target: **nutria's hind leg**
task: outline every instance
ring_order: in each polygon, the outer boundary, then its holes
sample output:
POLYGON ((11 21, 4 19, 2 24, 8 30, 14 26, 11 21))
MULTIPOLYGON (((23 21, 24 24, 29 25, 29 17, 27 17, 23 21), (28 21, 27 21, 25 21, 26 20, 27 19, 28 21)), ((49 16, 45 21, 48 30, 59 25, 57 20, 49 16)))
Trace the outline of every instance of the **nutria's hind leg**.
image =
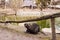
POLYGON ((28 30, 25 31, 28 33, 30 33, 30 31, 28 30))

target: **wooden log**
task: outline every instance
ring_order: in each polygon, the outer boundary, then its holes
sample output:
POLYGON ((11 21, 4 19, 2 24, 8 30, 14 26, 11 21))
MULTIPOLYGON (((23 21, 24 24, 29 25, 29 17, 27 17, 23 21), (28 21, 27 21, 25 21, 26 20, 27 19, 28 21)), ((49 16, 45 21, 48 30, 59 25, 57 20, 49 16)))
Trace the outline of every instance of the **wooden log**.
POLYGON ((52 40, 56 40, 56 36, 55 25, 55 18, 51 18, 51 23, 52 35, 52 40))
POLYGON ((44 20, 52 18, 60 17, 60 13, 56 13, 56 14, 44 16, 37 18, 33 19, 35 18, 31 19, 24 20, 18 21, 4 21, 6 22, 0 21, 0 23, 19 23, 28 22, 37 21, 44 20))

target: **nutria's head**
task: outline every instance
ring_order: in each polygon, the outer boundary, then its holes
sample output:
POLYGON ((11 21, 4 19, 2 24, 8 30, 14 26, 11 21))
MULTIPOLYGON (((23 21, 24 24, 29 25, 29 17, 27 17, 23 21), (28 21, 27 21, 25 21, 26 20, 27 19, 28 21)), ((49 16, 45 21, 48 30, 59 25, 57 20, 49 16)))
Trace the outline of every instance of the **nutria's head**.
POLYGON ((25 23, 24 25, 27 29, 28 28, 28 24, 25 23))
POLYGON ((31 29, 31 25, 29 23, 25 23, 24 25, 27 29, 31 29))

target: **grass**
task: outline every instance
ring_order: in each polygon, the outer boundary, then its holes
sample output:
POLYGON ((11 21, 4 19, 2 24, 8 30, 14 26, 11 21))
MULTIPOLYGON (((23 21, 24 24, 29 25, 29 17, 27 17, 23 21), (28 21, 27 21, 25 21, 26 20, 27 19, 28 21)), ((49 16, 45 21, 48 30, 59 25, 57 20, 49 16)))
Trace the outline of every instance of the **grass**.
POLYGON ((4 15, 0 15, 0 21, 5 21, 5 16, 4 15))
POLYGON ((35 16, 13 16, 9 15, 11 16, 6 16, 7 19, 11 21, 19 21, 26 20, 38 18, 35 16))
POLYGON ((16 16, 14 15, 11 16, 10 14, 10 16, 6 16, 7 21, 15 21, 16 20, 16 16))
POLYGON ((49 28, 50 27, 49 24, 49 20, 40 20, 42 21, 37 21, 37 23, 40 27, 41 29, 44 28, 49 28))

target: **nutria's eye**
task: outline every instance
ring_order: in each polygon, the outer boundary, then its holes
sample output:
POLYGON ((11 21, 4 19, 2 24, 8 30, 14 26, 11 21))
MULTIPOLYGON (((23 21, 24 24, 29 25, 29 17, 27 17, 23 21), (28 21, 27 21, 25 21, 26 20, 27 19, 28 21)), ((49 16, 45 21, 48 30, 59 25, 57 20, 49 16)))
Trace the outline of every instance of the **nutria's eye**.
POLYGON ((24 24, 24 26, 27 26, 27 24, 24 24))
POLYGON ((25 27, 28 28, 28 24, 24 24, 25 27))

